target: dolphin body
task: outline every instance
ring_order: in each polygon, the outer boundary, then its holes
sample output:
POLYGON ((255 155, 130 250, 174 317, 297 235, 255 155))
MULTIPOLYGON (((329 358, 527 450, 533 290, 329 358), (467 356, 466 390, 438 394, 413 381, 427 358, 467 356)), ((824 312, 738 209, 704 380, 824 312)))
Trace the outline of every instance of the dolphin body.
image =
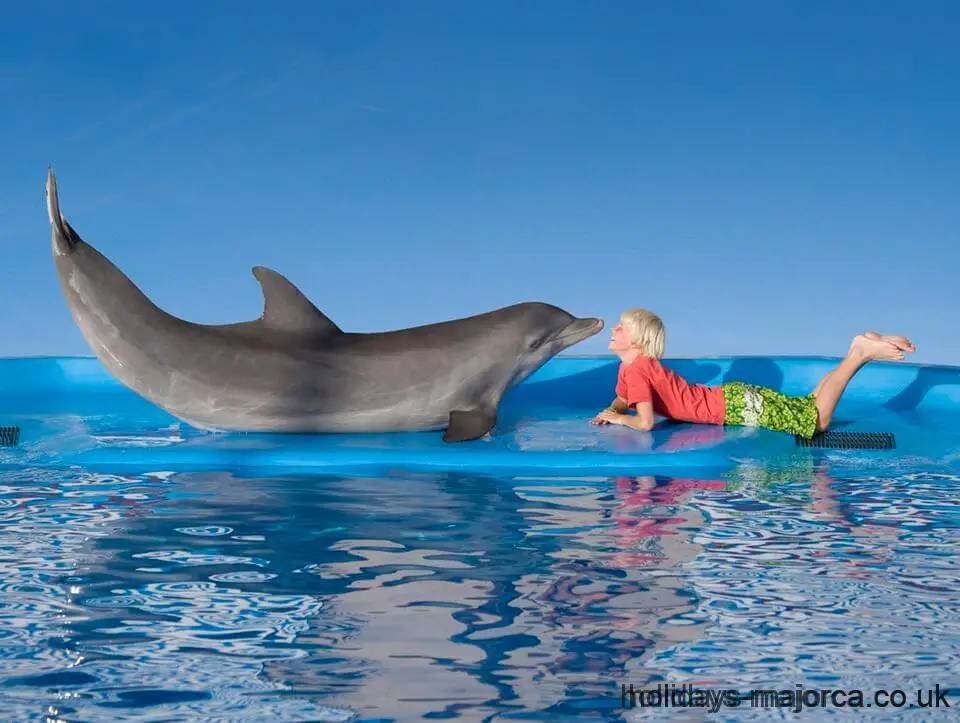
POLYGON ((259 265, 252 272, 262 288, 265 306, 259 319, 226 325, 202 325, 177 318, 158 307, 120 270, 92 246, 84 242, 61 214, 55 176, 49 169, 46 191, 55 265, 70 312, 96 356, 121 383, 184 422, 206 430, 297 433, 425 431, 445 428, 444 442, 477 439, 494 429, 501 396, 561 351, 602 330, 601 319, 577 317, 546 303, 521 303, 474 316, 405 329, 373 333, 345 333, 281 274, 259 265))

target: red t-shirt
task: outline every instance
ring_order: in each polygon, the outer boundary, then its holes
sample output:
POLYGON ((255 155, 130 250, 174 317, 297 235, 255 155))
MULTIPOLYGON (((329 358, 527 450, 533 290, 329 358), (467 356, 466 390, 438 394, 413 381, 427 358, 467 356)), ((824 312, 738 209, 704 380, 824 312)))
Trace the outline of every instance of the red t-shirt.
POLYGON ((651 402, 655 413, 677 421, 712 424, 724 424, 725 404, 722 388, 699 384, 691 384, 671 369, 665 366, 657 359, 649 357, 639 357, 628 365, 622 363, 619 370, 616 394, 625 400, 630 408, 641 402, 651 402))

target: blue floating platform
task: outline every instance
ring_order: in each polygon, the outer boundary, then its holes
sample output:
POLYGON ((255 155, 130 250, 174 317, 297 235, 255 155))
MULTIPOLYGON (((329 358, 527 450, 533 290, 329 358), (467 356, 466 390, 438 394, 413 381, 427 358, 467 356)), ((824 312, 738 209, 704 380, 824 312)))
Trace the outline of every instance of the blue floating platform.
MULTIPOLYGON (((726 469, 745 459, 793 458, 800 454, 868 458, 887 465, 905 461, 953 465, 960 460, 960 367, 888 363, 871 363, 852 381, 835 417, 834 430, 895 435, 896 448, 878 450, 799 448, 792 436, 763 430, 672 423, 662 419, 650 434, 619 427, 589 425, 588 420, 613 399, 619 360, 611 357, 559 356, 505 396, 497 426, 490 437, 465 443, 444 444, 441 432, 326 435, 212 433, 193 429, 119 384, 94 357, 0 358, 0 427, 19 427, 17 445, 0 448, 0 467, 77 467, 108 471, 269 470, 286 473, 389 468, 561 474, 595 471, 606 474, 726 469)), ((839 359, 819 357, 735 357, 663 360, 690 381, 711 384, 737 380, 761 384, 791 394, 806 394, 839 359)))

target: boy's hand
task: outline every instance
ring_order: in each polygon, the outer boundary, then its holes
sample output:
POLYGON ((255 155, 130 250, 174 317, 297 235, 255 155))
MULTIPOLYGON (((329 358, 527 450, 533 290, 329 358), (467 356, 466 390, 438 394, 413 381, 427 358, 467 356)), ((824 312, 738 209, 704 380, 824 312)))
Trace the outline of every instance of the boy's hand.
POLYGON ((625 415, 616 412, 610 409, 605 409, 592 419, 590 423, 595 425, 610 424, 623 424, 625 415))

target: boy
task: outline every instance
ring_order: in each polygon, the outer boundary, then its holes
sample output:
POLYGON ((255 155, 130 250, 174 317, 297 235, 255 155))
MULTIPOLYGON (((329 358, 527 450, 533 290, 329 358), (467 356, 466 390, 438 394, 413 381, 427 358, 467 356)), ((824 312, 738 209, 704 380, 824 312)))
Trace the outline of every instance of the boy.
POLYGON ((855 337, 846 356, 836 368, 823 377, 813 392, 806 396, 788 396, 767 388, 739 382, 733 382, 715 386, 689 383, 659 361, 665 350, 665 330, 660 317, 644 309, 632 309, 625 312, 613 330, 609 347, 621 360, 614 402, 591 420, 591 424, 619 424, 645 432, 653 428, 656 414, 684 422, 727 425, 757 426, 809 438, 828 429, 835 409, 849 382, 866 363, 873 360, 903 360, 905 352, 915 352, 916 346, 903 336, 882 336, 872 331, 855 337), (636 409, 636 415, 627 414, 630 408, 636 409))

